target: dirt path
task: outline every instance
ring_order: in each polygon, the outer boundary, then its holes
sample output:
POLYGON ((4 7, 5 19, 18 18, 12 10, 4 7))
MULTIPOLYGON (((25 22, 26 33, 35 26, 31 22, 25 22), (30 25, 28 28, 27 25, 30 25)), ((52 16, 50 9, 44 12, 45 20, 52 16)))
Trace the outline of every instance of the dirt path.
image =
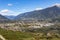
POLYGON ((6 40, 1 34, 0 37, 2 40, 6 40))

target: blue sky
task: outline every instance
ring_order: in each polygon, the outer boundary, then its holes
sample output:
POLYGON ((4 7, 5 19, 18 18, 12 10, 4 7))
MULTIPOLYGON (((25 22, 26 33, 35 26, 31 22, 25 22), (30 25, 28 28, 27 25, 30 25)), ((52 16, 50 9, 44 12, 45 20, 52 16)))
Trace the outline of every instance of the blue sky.
POLYGON ((40 10, 48 7, 54 4, 58 3, 59 5, 60 1, 60 0, 0 0, 0 14, 5 15, 15 15, 15 16, 22 13, 31 11, 36 10, 40 10))

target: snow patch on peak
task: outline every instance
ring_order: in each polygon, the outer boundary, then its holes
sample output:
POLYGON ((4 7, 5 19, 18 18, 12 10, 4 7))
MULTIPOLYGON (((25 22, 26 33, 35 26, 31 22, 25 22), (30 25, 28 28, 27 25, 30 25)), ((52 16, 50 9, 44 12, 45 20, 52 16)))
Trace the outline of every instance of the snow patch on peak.
POLYGON ((54 3, 56 4, 52 4, 52 5, 48 7, 54 7, 55 6, 59 8, 60 8, 60 3, 54 3))
POLYGON ((54 6, 56 6, 60 8, 60 4, 58 3, 54 4, 54 6))

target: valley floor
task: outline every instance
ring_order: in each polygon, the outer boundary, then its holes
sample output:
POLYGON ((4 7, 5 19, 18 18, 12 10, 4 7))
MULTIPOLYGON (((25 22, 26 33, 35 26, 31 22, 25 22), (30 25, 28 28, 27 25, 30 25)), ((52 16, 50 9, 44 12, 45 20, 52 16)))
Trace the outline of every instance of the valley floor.
POLYGON ((60 23, 55 24, 53 23, 41 23, 43 24, 39 23, 29 23, 31 24, 25 23, 3 23, 5 24, 0 24, 0 39, 7 40, 60 40, 60 23), (41 25, 42 25, 42 26, 41 27, 41 25))

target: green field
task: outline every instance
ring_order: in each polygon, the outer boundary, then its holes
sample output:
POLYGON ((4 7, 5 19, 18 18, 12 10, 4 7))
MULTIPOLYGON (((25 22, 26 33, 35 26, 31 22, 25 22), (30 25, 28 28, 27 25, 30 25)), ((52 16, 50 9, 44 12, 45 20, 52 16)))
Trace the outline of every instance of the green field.
POLYGON ((7 40, 60 40, 60 37, 48 37, 43 33, 37 33, 25 32, 14 31, 2 29, 0 27, 0 35, 1 35, 7 40), (42 35, 39 34, 44 34, 42 35))
POLYGON ((7 39, 8 40, 23 40, 27 39, 28 40, 28 39, 33 37, 32 36, 30 33, 26 33, 18 32, 15 31, 14 33, 14 31, 6 30, 0 28, 0 35, 1 35, 7 39))

